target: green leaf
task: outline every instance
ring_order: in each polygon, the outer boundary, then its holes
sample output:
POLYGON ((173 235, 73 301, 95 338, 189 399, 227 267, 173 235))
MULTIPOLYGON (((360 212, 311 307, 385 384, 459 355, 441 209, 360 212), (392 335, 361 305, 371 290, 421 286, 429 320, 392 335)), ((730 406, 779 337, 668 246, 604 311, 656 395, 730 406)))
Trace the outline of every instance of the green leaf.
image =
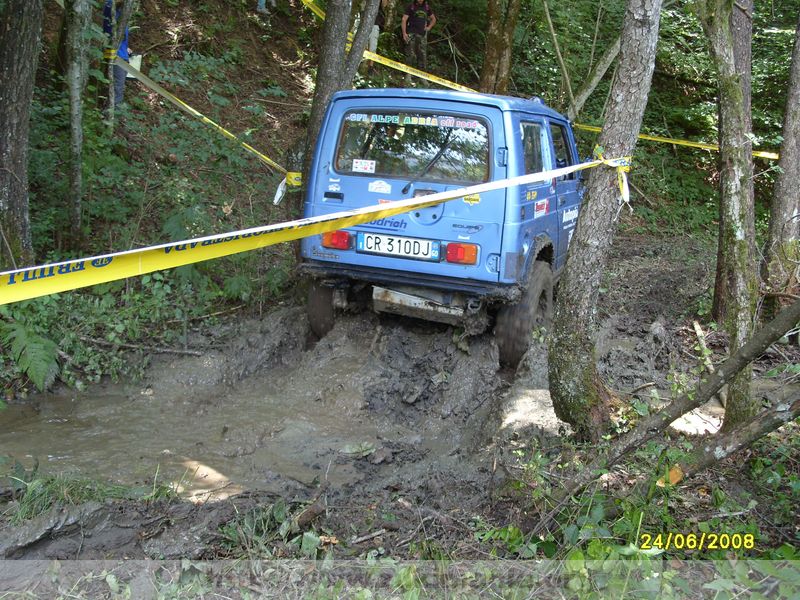
POLYGON ((300 549, 301 553, 307 557, 312 558, 316 556, 316 551, 320 545, 320 537, 311 531, 308 531, 303 534, 300 549))
POLYGON ((50 340, 41 336, 30 330, 19 322, 0 324, 0 337, 5 345, 10 347, 10 353, 12 358, 23 373, 27 375, 40 391, 43 391, 53 383, 59 372, 59 367, 57 362, 58 346, 50 340))

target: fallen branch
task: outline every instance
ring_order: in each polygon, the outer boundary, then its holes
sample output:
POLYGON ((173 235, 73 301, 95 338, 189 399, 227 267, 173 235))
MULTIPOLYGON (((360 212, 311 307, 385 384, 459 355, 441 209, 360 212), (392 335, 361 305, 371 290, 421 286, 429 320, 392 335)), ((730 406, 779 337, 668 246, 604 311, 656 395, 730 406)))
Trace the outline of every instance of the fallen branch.
POLYGON ((350 540, 350 545, 356 545, 375 538, 380 536, 386 533, 386 529, 382 528, 370 533, 363 536, 357 537, 350 540))
POLYGON ((184 355, 199 356, 203 356, 204 352, 193 350, 187 350, 162 347, 151 347, 134 344, 123 343, 119 342, 113 342, 85 336, 80 336, 80 340, 90 343, 108 347, 117 347, 136 350, 141 350, 153 353, 168 353, 184 355))
MULTIPOLYGON (((710 358, 710 354, 705 339, 705 334, 701 326, 697 321, 693 321, 693 327, 699 343, 701 350, 702 359, 704 363, 705 367, 708 372, 713 374, 715 370, 714 366, 710 358)), ((722 406, 727 407, 727 389, 723 386, 717 395, 722 406)))
MULTIPOLYGON (((685 393, 673 402, 639 423, 637 427, 615 441, 610 448, 607 456, 597 458, 574 476, 573 482, 558 498, 554 508, 547 513, 532 533, 537 533, 547 526, 571 498, 633 450, 643 445, 660 434, 674 421, 681 416, 707 402, 744 367, 757 358, 773 343, 782 337, 800 321, 800 299, 784 309, 771 321, 763 326, 753 337, 726 360, 707 379, 703 380, 692 390, 685 393)), ((758 417, 745 425, 734 430, 731 435, 754 426, 758 427, 762 417, 758 417)))
POLYGON ((729 432, 708 438, 694 450, 688 459, 681 464, 681 469, 684 477, 689 477, 702 471, 714 463, 724 459, 739 450, 750 445, 762 437, 800 416, 800 395, 791 404, 787 401, 782 401, 774 408, 761 413, 748 422, 737 427, 729 432))

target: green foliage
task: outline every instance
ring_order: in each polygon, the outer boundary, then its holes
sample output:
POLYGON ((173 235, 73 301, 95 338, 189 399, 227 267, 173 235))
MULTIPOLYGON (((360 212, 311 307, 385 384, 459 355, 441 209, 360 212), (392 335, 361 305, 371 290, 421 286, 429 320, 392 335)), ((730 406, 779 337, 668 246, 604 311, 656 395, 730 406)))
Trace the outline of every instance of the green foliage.
POLYGON ((256 507, 237 515, 237 517, 220 527, 219 532, 223 554, 228 557, 254 559, 279 557, 277 545, 291 550, 300 558, 315 559, 323 544, 320 537, 314 530, 300 531, 296 518, 302 511, 304 507, 298 504, 294 515, 290 514, 290 509, 283 500, 279 500, 272 505, 256 507))
POLYGON ((54 342, 40 335, 18 322, 5 323, 0 321, 0 339, 9 350, 10 355, 20 370, 34 382, 38 389, 42 391, 50 386, 59 372, 59 366, 57 360, 58 347, 54 342))
POLYGON ((8 477, 20 485, 21 497, 12 515, 12 522, 17 525, 45 513, 55 506, 74 506, 91 501, 103 502, 107 500, 152 500, 160 498, 174 498, 176 494, 173 488, 166 486, 153 486, 152 490, 107 483, 63 474, 53 475, 42 475, 35 471, 23 473, 22 477, 13 474, 8 477))

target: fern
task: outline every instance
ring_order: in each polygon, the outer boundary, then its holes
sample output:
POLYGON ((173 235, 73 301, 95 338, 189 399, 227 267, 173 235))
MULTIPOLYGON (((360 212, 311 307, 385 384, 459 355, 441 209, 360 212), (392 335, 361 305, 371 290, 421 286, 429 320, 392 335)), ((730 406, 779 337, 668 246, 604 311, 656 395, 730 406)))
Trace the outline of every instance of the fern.
POLYGON ((29 377, 40 391, 43 391, 53 383, 59 372, 57 357, 58 347, 54 342, 33 332, 20 323, 14 322, 12 323, 0 323, 0 338, 5 346, 9 348, 11 357, 23 373, 29 377))

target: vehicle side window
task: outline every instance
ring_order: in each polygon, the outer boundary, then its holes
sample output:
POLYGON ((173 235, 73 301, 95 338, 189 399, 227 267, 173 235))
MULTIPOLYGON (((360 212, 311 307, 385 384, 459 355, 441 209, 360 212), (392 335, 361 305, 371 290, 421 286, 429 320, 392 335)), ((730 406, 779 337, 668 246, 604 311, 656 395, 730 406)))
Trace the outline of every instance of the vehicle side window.
MULTIPOLYGON (((556 161, 556 168, 563 168, 574 164, 573 158, 570 151, 569 140, 566 130, 563 126, 552 124, 551 129, 553 139, 553 143, 556 161)), ((566 176, 567 179, 573 179, 576 175, 572 173, 566 176)))
POLYGON ((522 123, 521 126, 525 174, 538 173, 544 171, 543 154, 543 128, 541 124, 537 123, 522 123))

